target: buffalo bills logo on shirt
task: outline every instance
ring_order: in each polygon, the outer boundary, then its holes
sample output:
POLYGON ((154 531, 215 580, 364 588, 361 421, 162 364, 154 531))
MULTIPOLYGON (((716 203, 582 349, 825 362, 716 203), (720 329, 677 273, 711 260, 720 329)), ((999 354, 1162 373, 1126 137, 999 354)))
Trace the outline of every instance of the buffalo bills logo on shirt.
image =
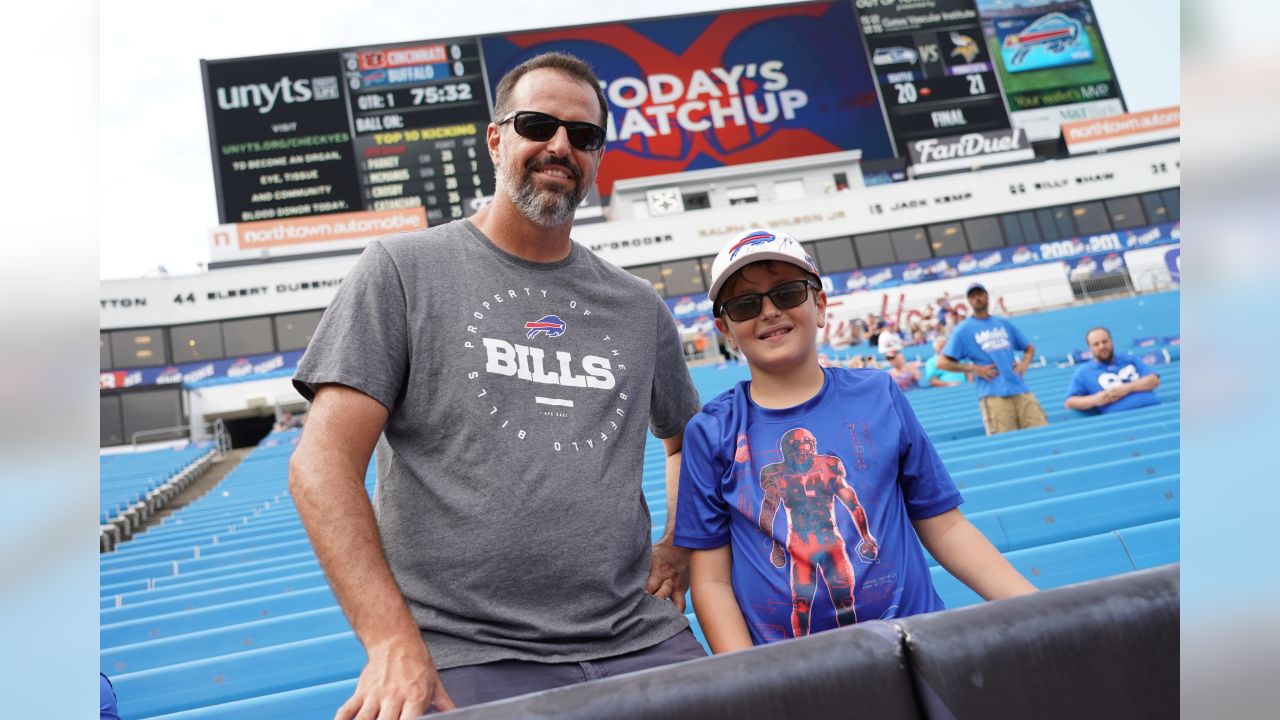
POLYGON ((544 333, 549 337, 559 337, 565 332, 566 326, 565 322, 555 315, 547 315, 536 321, 526 322, 524 326, 528 331, 527 338, 532 339, 538 335, 544 333))

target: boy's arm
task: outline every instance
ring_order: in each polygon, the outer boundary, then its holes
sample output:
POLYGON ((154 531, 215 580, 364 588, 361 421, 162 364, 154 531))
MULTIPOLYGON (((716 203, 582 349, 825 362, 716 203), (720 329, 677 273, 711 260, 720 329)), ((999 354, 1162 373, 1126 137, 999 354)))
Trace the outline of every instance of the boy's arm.
POLYGON ((995 600, 1035 592, 1036 588, 1015 570, 991 543, 964 516, 959 510, 953 509, 933 517, 913 521, 913 525, 923 544, 938 562, 959 580, 986 600, 995 600))
POLYGON ((696 615, 703 632, 714 654, 722 654, 753 647, 753 643, 731 585, 732 558, 730 545, 726 544, 717 548, 706 550, 692 550, 691 555, 692 585, 692 598, 696 615))

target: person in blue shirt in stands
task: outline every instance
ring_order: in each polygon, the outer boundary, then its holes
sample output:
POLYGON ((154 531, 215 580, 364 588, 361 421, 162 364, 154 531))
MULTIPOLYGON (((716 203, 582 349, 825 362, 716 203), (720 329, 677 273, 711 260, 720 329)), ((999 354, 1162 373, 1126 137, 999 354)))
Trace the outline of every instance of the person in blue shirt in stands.
POLYGON ((1104 327, 1097 327, 1087 331, 1086 340, 1093 357, 1077 369, 1071 381, 1065 403, 1066 408, 1103 414, 1145 407, 1160 403, 1154 392, 1161 379, 1139 359, 1131 355, 1115 355, 1111 333, 1104 327))
POLYGON ((1007 319, 989 315, 989 294, 983 285, 974 282, 965 293, 973 313, 955 328, 939 359, 937 367, 945 371, 972 373, 978 393, 983 422, 987 435, 1046 425, 1048 421, 1041 406, 1023 378, 1034 354, 1034 347, 1017 327, 1007 319), (1022 351, 1022 356, 1016 359, 1015 351, 1022 351))
POLYGON ((675 525, 675 545, 691 549, 691 589, 695 611, 710 648, 718 654, 874 619, 894 618, 943 609, 921 543, 943 567, 987 600, 1036 590, 958 510, 962 497, 898 385, 883 370, 822 368, 816 348, 817 331, 825 322, 825 297, 814 263, 794 237, 767 230, 752 230, 730 242, 713 261, 709 293, 718 330, 746 357, 751 376, 706 404, 685 429, 675 525))
POLYGON ((937 367, 942 352, 947 340, 946 336, 938 336, 932 341, 935 353, 926 363, 920 381, 920 387, 944 387, 957 386, 967 381, 964 373, 943 371, 937 367))

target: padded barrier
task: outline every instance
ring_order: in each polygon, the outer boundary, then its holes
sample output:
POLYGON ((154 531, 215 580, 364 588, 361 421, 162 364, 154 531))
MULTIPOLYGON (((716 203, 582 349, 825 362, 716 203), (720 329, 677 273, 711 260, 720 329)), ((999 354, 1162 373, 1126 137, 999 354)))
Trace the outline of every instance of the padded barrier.
POLYGON ((1178 713, 1178 566, 1171 565, 960 610, 890 621, 872 621, 806 638, 466 708, 448 715, 459 720, 510 718, 686 718, 693 719, 806 717, 963 718, 1168 718, 1178 713))
POLYGON ((461 709, 446 715, 459 720, 541 718, 705 720, 709 718, 912 718, 917 714, 898 628, 887 621, 869 623, 719 657, 701 659, 461 709))
POLYGON ((987 717, 1079 720, 1083 718, 1171 718, 1179 715, 1179 566, 1173 565, 1103 579, 1028 596, 941 613, 918 616, 900 621, 923 716, 936 720, 987 717))

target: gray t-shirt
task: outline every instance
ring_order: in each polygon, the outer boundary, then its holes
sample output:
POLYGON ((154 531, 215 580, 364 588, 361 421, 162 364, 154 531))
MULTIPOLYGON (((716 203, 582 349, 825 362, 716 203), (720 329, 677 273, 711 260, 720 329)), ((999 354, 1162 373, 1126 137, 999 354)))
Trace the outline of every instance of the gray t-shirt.
POLYGON ((327 310, 293 379, 298 390, 310 399, 320 384, 339 383, 362 391, 391 411, 379 446, 374 507, 389 564, 438 666, 443 668, 509 659, 555 662, 583 661, 639 650, 670 638, 688 625, 671 603, 643 592, 650 562, 651 519, 641 486, 646 426, 661 438, 675 437, 699 407, 670 312, 648 283, 602 260, 575 243, 567 260, 548 264, 531 263, 500 250, 467 220, 378 240, 368 247, 327 310))

